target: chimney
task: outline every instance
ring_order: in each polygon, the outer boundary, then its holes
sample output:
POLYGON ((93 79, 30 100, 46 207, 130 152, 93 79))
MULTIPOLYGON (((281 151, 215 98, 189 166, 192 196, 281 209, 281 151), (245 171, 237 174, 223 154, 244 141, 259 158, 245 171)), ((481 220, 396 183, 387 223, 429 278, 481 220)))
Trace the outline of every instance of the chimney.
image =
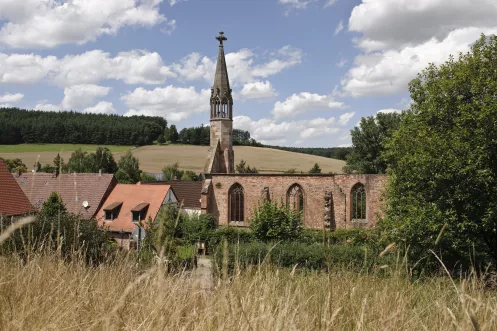
POLYGON ((18 168, 17 173, 18 177, 21 177, 22 173, 22 169, 20 168, 18 168))
POLYGON ((102 169, 99 169, 99 175, 101 178, 102 174, 102 169))
POLYGON ((56 168, 53 174, 53 178, 57 178, 59 174, 59 168, 56 168))

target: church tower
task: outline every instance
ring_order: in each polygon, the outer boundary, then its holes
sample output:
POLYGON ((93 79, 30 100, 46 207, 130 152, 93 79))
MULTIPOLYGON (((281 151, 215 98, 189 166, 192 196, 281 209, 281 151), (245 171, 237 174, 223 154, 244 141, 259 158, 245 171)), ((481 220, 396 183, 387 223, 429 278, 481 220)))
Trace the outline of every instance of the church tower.
POLYGON ((223 41, 227 40, 222 31, 216 39, 220 42, 219 47, 214 83, 211 90, 210 107, 210 147, 209 154, 205 169, 205 173, 234 173, 234 154, 232 146, 233 117, 232 110, 233 106, 232 91, 230 87, 224 52, 223 41))

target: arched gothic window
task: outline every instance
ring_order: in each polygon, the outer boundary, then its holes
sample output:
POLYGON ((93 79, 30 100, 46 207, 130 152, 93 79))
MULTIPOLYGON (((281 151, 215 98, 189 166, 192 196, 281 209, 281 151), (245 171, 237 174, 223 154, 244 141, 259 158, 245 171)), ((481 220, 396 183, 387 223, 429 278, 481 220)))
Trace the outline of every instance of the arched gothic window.
POLYGON ((361 221, 366 221, 366 193, 364 185, 360 183, 358 183, 353 186, 351 193, 351 204, 352 220, 361 221))
POLYGON ((287 206, 297 212, 303 212, 304 210, 304 196, 303 191, 300 185, 296 184, 294 184, 288 189, 287 196, 287 206))
POLYGON ((244 192, 243 188, 240 184, 236 183, 229 189, 229 222, 244 222, 244 192))

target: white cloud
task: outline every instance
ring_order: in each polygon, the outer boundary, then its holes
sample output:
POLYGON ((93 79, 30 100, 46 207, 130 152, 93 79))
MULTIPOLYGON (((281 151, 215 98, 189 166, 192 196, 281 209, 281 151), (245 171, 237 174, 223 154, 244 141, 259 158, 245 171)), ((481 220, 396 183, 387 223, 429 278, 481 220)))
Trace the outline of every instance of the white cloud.
POLYGON ((83 112, 85 113, 102 114, 116 114, 116 110, 114 108, 112 103, 110 102, 102 101, 98 103, 95 106, 86 108, 83 112))
POLYGON ((343 22, 343 20, 341 20, 338 24, 334 32, 334 35, 336 35, 342 31, 344 27, 343 22))
POLYGON ((382 109, 376 112, 378 113, 382 113, 386 114, 391 113, 400 113, 403 111, 399 109, 389 108, 387 109, 382 109))
POLYGON ((424 69, 430 63, 434 63, 438 65, 446 61, 450 54, 456 55, 460 52, 468 52, 471 44, 478 39, 481 32, 488 34, 493 34, 497 33, 497 28, 489 30, 483 30, 476 28, 465 28, 453 31, 442 41, 433 38, 422 44, 415 46, 407 46, 399 50, 392 49, 356 57, 355 63, 354 67, 350 69, 345 77, 341 82, 343 90, 349 94, 356 97, 361 96, 398 93, 407 91, 409 81, 415 78, 416 74, 424 69))
POLYGON ((346 113, 341 115, 338 119, 334 117, 326 118, 316 118, 308 120, 278 122, 273 119, 267 119, 253 120, 247 116, 238 116, 234 117, 233 122, 234 128, 248 130, 253 138, 265 144, 274 144, 293 145, 297 143, 305 143, 307 140, 322 136, 333 137, 338 140, 339 135, 346 131, 343 127, 346 123, 345 118, 349 119, 353 117, 355 113, 346 113))
POLYGON ((150 27, 165 21, 166 17, 159 12, 159 6, 162 0, 80 0, 62 1, 18 0, 2 0, 0 4, 0 18, 7 21, 0 30, 0 42, 10 47, 17 48, 50 48, 61 44, 74 43, 82 44, 96 39, 102 35, 115 35, 123 26, 143 26, 150 27))
POLYGON ((324 6, 324 8, 332 6, 338 1, 336 0, 327 0, 324 6))
POLYGON ((279 101, 275 103, 272 113, 276 119, 287 117, 291 117, 314 110, 325 109, 341 108, 345 105, 341 102, 335 101, 331 96, 315 94, 307 92, 300 92, 302 93, 292 95, 282 102, 279 101))
POLYGON ((491 28, 496 27, 497 7, 497 2, 493 0, 456 0, 424 0, 410 1, 388 0, 365 0, 353 9, 349 21, 349 30, 362 33, 362 37, 359 41, 359 45, 370 50, 401 47, 420 44, 432 39, 443 40, 454 30, 468 27, 491 28))
MULTIPOLYGON (((258 56, 248 49, 242 49, 236 52, 228 53, 225 55, 230 82, 234 86, 238 86, 277 74, 286 69, 301 63, 303 55, 301 50, 287 45, 269 54, 266 62, 259 64, 254 64, 255 60, 258 56)), ((211 59, 207 57, 203 57, 198 53, 192 53, 171 66, 172 70, 177 74, 180 79, 187 80, 196 80, 203 79, 212 84, 216 63, 216 59, 211 59)))
POLYGON ((89 84, 83 84, 81 85, 75 85, 64 89, 64 97, 61 103, 62 109, 68 110, 75 109, 80 109, 94 102, 98 98, 105 97, 109 92, 111 88, 107 87, 89 84))
POLYGON ((196 113, 209 111, 209 106, 210 90, 204 89, 197 92, 194 87, 184 88, 171 86, 167 86, 162 88, 156 88, 153 90, 147 90, 141 87, 135 89, 134 91, 123 96, 120 98, 131 108, 124 116, 142 115, 153 116, 161 116, 167 118, 168 121, 175 122, 181 121, 196 113))
POLYGON ((450 54, 457 56, 459 52, 468 52, 471 44, 478 39, 481 33, 490 34, 497 34, 497 3, 493 0, 480 0, 477 5, 473 0, 421 0, 412 2, 393 0, 363 0, 363 3, 354 8, 349 19, 349 30, 363 34, 355 42, 362 52, 354 61, 354 65, 342 80, 341 84, 344 92, 355 97, 398 93, 407 91, 407 83, 430 63, 440 64, 446 61, 450 54))
POLYGON ((75 110, 80 110, 88 105, 93 103, 95 100, 105 96, 109 93, 110 89, 111 88, 107 87, 89 84, 84 84, 80 85, 76 85, 68 87, 64 89, 64 97, 60 104, 55 104, 47 103, 46 100, 39 103, 35 106, 36 110, 52 111, 75 110))
POLYGON ((286 5, 293 8, 299 9, 303 9, 307 7, 309 3, 310 3, 314 0, 279 0, 279 3, 286 5))
POLYGON ((58 59, 54 56, 43 57, 39 55, 31 54, 8 54, 0 53, 0 83, 26 84, 30 84, 38 82, 45 78, 50 72, 56 69, 58 65, 58 59))
POLYGON ((338 63, 336 63, 337 67, 341 68, 342 67, 348 62, 347 59, 343 58, 342 57, 338 63))
POLYGON ((42 102, 35 105, 34 110, 50 111, 54 111, 56 112, 64 110, 62 109, 60 104, 57 105, 55 104, 46 103, 46 101, 42 101, 42 102))
POLYGON ((0 103, 5 103, 9 104, 12 103, 16 103, 23 99, 24 95, 21 93, 17 93, 13 94, 9 93, 7 93, 3 95, 0 95, 0 103))
POLYGON ((278 95, 269 81, 255 81, 257 82, 246 83, 243 87, 240 94, 243 98, 250 99, 257 99, 268 98, 278 95))
POLYGON ((98 50, 93 50, 77 55, 67 55, 60 59, 54 56, 43 57, 35 54, 6 54, 0 53, 0 83, 32 84, 45 80, 55 83, 60 86, 68 86, 82 84, 94 84, 106 79, 122 80, 127 84, 163 84, 168 78, 177 76, 164 64, 161 57, 158 53, 141 50, 135 50, 119 53, 113 58, 109 53, 98 50))

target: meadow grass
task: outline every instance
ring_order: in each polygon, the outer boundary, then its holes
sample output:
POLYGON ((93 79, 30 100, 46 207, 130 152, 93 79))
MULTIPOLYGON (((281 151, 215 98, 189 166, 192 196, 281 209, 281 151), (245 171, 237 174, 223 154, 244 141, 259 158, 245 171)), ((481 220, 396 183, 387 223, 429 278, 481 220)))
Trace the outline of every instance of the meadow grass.
POLYGON ((0 145, 0 153, 21 153, 44 152, 53 152, 70 151, 74 151, 80 148, 84 151, 93 152, 100 146, 109 148, 112 152, 124 152, 134 147, 132 146, 103 145, 76 144, 19 144, 17 145, 0 145))
POLYGON ((497 299, 494 292, 485 291, 477 280, 473 278, 454 282, 446 277, 429 278, 421 282, 410 282, 399 274, 385 276, 355 273, 342 270, 326 273, 277 269, 270 266, 255 267, 234 276, 226 282, 217 279, 212 291, 204 291, 186 273, 168 274, 155 268, 144 270, 139 269, 132 259, 122 259, 110 265, 91 268, 80 262, 62 262, 54 256, 37 256, 25 264, 14 257, 5 257, 0 260, 0 325, 6 330, 195 330, 462 330, 497 330, 497 299))

